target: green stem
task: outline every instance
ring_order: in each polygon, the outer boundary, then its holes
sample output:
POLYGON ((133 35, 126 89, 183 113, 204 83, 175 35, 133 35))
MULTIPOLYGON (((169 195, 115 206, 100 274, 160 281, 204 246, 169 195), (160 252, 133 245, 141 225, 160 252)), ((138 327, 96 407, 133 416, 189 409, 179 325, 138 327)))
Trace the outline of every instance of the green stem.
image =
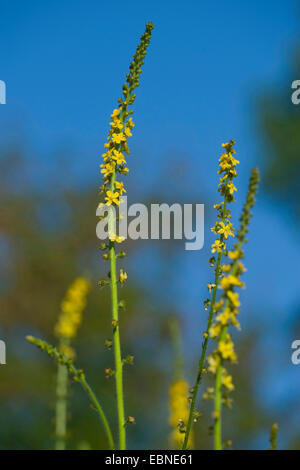
MULTIPOLYGON (((110 267, 110 274, 111 280, 110 284, 111 290, 112 312, 113 330, 114 357, 115 359, 115 375, 116 391, 118 415, 119 437, 119 444, 120 450, 126 450, 126 439, 125 416, 124 406, 123 383, 123 366, 121 353, 120 334, 119 325, 118 302, 116 263, 115 243, 110 241, 109 247, 110 267)), ((108 220, 109 231, 115 232, 115 227, 114 212, 110 209, 108 220)), ((115 172, 113 173, 111 183, 111 191, 114 191, 115 183, 115 172)))
POLYGON ((87 393, 92 403, 99 414, 100 417, 103 423, 107 436, 109 444, 110 449, 114 451, 115 447, 114 442, 109 424, 100 404, 96 397, 96 396, 91 388, 86 381, 84 376, 80 378, 80 382, 83 388, 87 393))
POLYGON ((215 396, 215 415, 214 436, 215 450, 222 450, 222 417, 221 413, 222 409, 222 396, 221 392, 222 386, 222 366, 217 369, 216 373, 215 396))
POLYGON ((55 450, 65 450, 66 446, 66 440, 67 418, 67 402, 68 380, 68 371, 66 366, 62 364, 58 364, 57 371, 56 401, 56 416, 55 425, 56 437, 55 450))
MULTIPOLYGON (((184 443, 183 442, 182 450, 186 450, 192 426, 194 413, 198 391, 202 376, 205 359, 209 338, 209 331, 212 323, 214 310, 214 305, 216 300, 217 290, 219 282, 219 275, 222 253, 219 252, 216 265, 214 283, 215 285, 213 289, 212 298, 208 318, 206 331, 206 335, 204 341, 202 345, 202 350, 201 355, 198 366, 198 370, 195 385, 193 389, 192 397, 188 421, 186 428, 184 443)), ((224 203, 222 217, 222 221, 225 221, 227 201, 227 192, 224 197, 224 203)), ((221 242, 223 242, 223 234, 220 238, 221 242)))

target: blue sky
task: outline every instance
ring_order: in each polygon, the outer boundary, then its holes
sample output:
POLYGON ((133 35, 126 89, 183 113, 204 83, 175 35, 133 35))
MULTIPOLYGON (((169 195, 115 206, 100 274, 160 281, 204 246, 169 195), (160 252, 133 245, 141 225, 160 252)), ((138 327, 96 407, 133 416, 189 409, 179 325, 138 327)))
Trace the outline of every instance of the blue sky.
MULTIPOLYGON (((0 139, 3 147, 19 141, 25 149, 34 183, 40 186, 55 166, 55 156, 67 151, 72 155, 73 174, 64 177, 74 182, 98 184, 98 167, 112 109, 115 105, 131 58, 147 21, 152 21, 155 26, 135 105, 134 120, 136 124, 131 144, 132 156, 130 183, 143 198, 161 185, 161 175, 171 176, 164 179, 164 190, 170 200, 185 191, 192 198, 205 194, 210 198, 216 198, 216 165, 221 143, 231 138, 236 139, 240 165, 239 187, 243 199, 250 169, 255 165, 264 167, 264 148, 260 137, 256 112, 256 99, 264 93, 290 88, 289 74, 295 49, 299 43, 299 9, 296 1, 191 1, 113 2, 57 0, 38 2, 28 0, 7 2, 1 6, 0 17, 1 62, 0 77, 7 84, 7 105, 0 105, 0 139)), ((274 357, 287 355, 286 367, 291 368, 287 349, 292 338, 281 333, 297 301, 298 280, 296 267, 300 261, 297 230, 289 208, 274 200, 262 188, 258 200, 248 251, 246 280, 248 289, 243 296, 248 309, 253 313, 253 321, 258 321, 278 339, 279 348, 274 357), (268 306, 262 319, 261 302, 268 306)), ((208 243, 205 250, 193 255, 185 253, 178 258, 182 282, 173 274, 175 302, 183 310, 188 306, 192 321, 206 292, 199 287, 207 282, 206 274, 197 267, 206 262, 208 243), (186 281, 188 275, 198 280, 193 285, 186 281)), ((281 380, 277 385, 278 369, 270 367, 269 372, 274 381, 273 407, 279 406, 288 391, 281 380)), ((289 384, 297 384, 299 373, 295 368, 290 371, 289 384)), ((155 278, 160 268, 158 262, 153 268, 155 278)), ((207 241, 211 235, 206 224, 207 241)), ((208 206, 208 218, 214 216, 208 206)))

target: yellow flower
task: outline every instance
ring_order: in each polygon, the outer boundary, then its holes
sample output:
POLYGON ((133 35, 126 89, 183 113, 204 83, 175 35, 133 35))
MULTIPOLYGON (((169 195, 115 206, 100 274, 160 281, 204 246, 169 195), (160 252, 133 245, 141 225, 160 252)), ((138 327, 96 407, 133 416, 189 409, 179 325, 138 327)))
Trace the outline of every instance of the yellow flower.
POLYGON ((236 144, 236 143, 232 138, 229 143, 224 143, 223 142, 222 147, 226 149, 227 152, 235 152, 232 148, 232 146, 236 144))
POLYGON ((111 157, 116 163, 121 165, 122 164, 126 163, 126 161, 124 156, 121 151, 114 150, 114 151, 111 156, 111 157))
POLYGON ((121 196, 123 192, 126 193, 126 190, 125 190, 123 182, 120 182, 116 181, 115 185, 118 190, 121 196))
POLYGON ((232 286, 237 286, 241 287, 244 285, 237 277, 230 274, 229 276, 225 277, 222 278, 220 282, 220 287, 225 290, 229 289, 232 286))
MULTIPOLYGON (((105 162, 106 162, 110 159, 111 155, 111 150, 107 151, 107 152, 102 154, 102 156, 105 162)), ((103 165, 102 165, 103 167, 105 166, 103 165)))
POLYGON ((120 270, 120 283, 124 283, 127 279, 127 273, 125 272, 121 269, 120 270))
POLYGON ((212 338, 218 337, 220 334, 222 327, 222 325, 218 323, 216 323, 212 325, 209 330, 209 333, 212 338))
POLYGON ((232 231, 233 228, 231 223, 229 221, 226 226, 223 221, 219 223, 221 227, 218 229, 218 233, 221 234, 223 234, 225 239, 228 239, 229 236, 234 236, 234 234, 232 231))
POLYGON ((61 313, 59 317, 58 321, 55 327, 55 332, 58 337, 69 338, 69 339, 75 336, 78 328, 82 320, 82 313, 86 305, 86 300, 88 292, 90 289, 90 285, 86 279, 82 278, 77 278, 73 283, 68 290, 64 299, 61 306, 61 313))
POLYGON ((234 389, 235 388, 233 383, 232 382, 232 376, 228 374, 225 372, 223 375, 222 379, 222 383, 229 391, 233 391, 234 389))
POLYGON ((239 307, 240 305, 239 297, 238 293, 235 293, 231 291, 229 291, 228 290, 227 295, 234 307, 239 307))
POLYGON ((113 133, 112 136, 112 141, 117 144, 119 144, 124 141, 126 140, 126 138, 123 132, 118 132, 120 133, 113 133))
POLYGON ((240 255, 239 251, 229 251, 228 254, 229 258, 233 260, 237 260, 238 259, 240 255))
POLYGON ((117 108, 119 109, 115 109, 111 115, 111 118, 114 119, 120 115, 121 109, 122 108, 117 108))
POLYGON ((209 292, 210 294, 212 290, 216 285, 212 283, 210 283, 207 285, 209 292))
POLYGON ((233 343, 230 339, 226 341, 227 342, 221 340, 218 345, 218 351, 221 355, 223 359, 227 359, 233 362, 235 362, 237 358, 235 353, 234 351, 234 347, 233 343))
POLYGON ((125 237, 121 237, 117 235, 112 232, 109 232, 109 240, 117 243, 122 243, 125 239, 125 237))
POLYGON ((132 129, 135 125, 132 120, 132 117, 130 117, 127 122, 127 126, 132 129))
POLYGON ((101 173, 104 173, 104 177, 106 177, 111 174, 112 174, 115 168, 115 164, 111 163, 105 163, 107 164, 102 164, 101 163, 100 168, 102 168, 101 173))
POLYGON ((224 242, 222 242, 218 239, 217 239, 214 244, 211 245, 211 251, 212 253, 216 252, 218 253, 222 253, 222 248, 226 247, 225 246, 224 242))
POLYGON ((235 190, 236 191, 237 191, 236 187, 232 184, 234 183, 229 183, 227 187, 228 187, 230 194, 233 194, 235 190))
POLYGON ((227 273, 231 270, 231 266, 230 264, 228 265, 223 264, 221 267, 221 271, 225 273, 227 273))
POLYGON ((116 118, 109 124, 115 129, 122 130, 123 126, 123 122, 120 119, 116 118))
POLYGON ((108 190, 106 194, 105 200, 107 205, 111 205, 113 203, 117 205, 119 205, 119 196, 120 196, 118 192, 114 192, 114 194, 112 191, 108 190))
POLYGON ((220 360, 219 356, 217 356, 210 354, 207 359, 209 365, 208 369, 211 373, 215 374, 217 370, 217 368, 220 362, 220 360))
POLYGON ((126 137, 128 137, 132 136, 132 135, 131 131, 129 127, 125 127, 124 134, 125 132, 126 137))
POLYGON ((224 311, 217 316, 216 321, 220 322, 223 326, 227 325, 234 315, 230 310, 231 309, 226 308, 224 311))

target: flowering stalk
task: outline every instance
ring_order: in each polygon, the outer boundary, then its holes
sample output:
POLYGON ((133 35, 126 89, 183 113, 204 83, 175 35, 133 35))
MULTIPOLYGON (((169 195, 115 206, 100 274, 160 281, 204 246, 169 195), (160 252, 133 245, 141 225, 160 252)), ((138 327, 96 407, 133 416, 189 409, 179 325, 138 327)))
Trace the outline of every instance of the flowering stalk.
MULTIPOLYGON (((134 126, 131 116, 132 110, 128 111, 128 107, 134 103, 136 95, 132 92, 139 86, 139 77, 151 36, 153 27, 152 23, 147 23, 145 31, 141 38, 135 54, 129 68, 129 72, 126 76, 126 81, 123 87, 123 97, 118 100, 119 104, 118 108, 114 110, 111 116, 112 120, 108 138, 108 143, 105 144, 106 151, 103 155, 104 162, 101 166, 101 173, 103 173, 104 183, 101 189, 103 194, 105 194, 105 201, 107 206, 118 207, 121 201, 122 193, 126 192, 123 182, 117 180, 117 174, 126 175, 129 171, 126 165, 126 160, 124 154, 129 154, 127 139, 132 135, 131 131, 134 126)), ((104 259, 109 259, 110 263, 110 281, 103 280, 99 282, 102 285, 109 283, 111 290, 112 316, 113 342, 114 347, 115 367, 114 375, 115 375, 119 430, 119 445, 121 450, 126 449, 126 443, 125 424, 126 426, 124 407, 123 384, 123 364, 121 352, 118 306, 118 297, 117 286, 118 282, 124 283, 128 275, 121 270, 117 276, 116 259, 121 253, 116 256, 116 244, 120 243, 125 239, 117 235, 115 227, 116 223, 114 210, 110 209, 108 215, 109 241, 107 245, 101 247, 106 251, 103 255, 104 259)))
MULTIPOLYGON (((82 313, 86 305, 86 300, 90 285, 84 278, 77 278, 69 288, 63 301, 61 307, 61 313, 55 328, 55 333, 59 340, 59 351, 65 354, 65 356, 71 359, 75 359, 75 352, 70 345, 71 339, 75 337, 82 320, 82 313)), ((66 446, 67 420, 67 406, 68 384, 68 371, 66 366, 59 362, 57 366, 56 404, 55 427, 56 440, 55 447, 56 450, 65 450, 66 446)))
POLYGON ((227 205, 234 200, 233 194, 236 189, 233 183, 233 178, 237 175, 235 167, 239 162, 233 157, 234 151, 233 146, 235 143, 233 139, 228 143, 222 145, 226 152, 221 155, 219 162, 219 174, 225 173, 220 179, 219 191, 223 197, 223 202, 214 206, 218 213, 217 217, 218 219, 215 224, 211 229, 215 234, 219 235, 214 244, 211 245, 212 253, 218 253, 217 261, 214 256, 209 260, 212 267, 215 266, 214 284, 208 284, 209 293, 212 293, 211 300, 205 300, 205 311, 209 306, 209 312, 206 329, 203 334, 204 340, 202 344, 202 350, 199 362, 197 375, 195 385, 192 389, 191 405, 186 429, 184 442, 182 448, 183 450, 187 448, 188 442, 193 420, 198 419, 195 415, 195 408, 198 391, 203 372, 205 372, 204 365, 209 338, 209 334, 214 314, 217 310, 216 300, 217 290, 219 283, 221 271, 221 263, 222 257, 225 253, 226 247, 225 242, 229 236, 233 236, 233 227, 229 220, 230 216, 230 212, 227 205))
POLYGON ((74 381, 80 383, 82 387, 89 397, 91 403, 99 415, 104 427, 107 437, 109 444, 109 448, 113 450, 115 447, 110 427, 102 408, 93 391, 87 382, 84 374, 82 370, 78 369, 74 366, 73 361, 64 354, 60 352, 54 347, 49 344, 45 341, 29 336, 25 337, 29 343, 36 345, 40 349, 45 352, 51 357, 55 359, 57 363, 63 365, 67 370, 73 378, 74 381))
POLYGON ((231 401, 228 397, 228 393, 234 389, 231 377, 224 366, 224 362, 228 361, 233 363, 237 362, 237 358, 231 336, 228 332, 228 327, 232 325, 239 329, 241 329, 236 317, 239 312, 240 303, 238 294, 233 290, 237 287, 245 287, 239 278, 245 269, 240 260, 244 257, 242 247, 247 242, 246 235, 249 230, 250 217, 252 215, 250 211, 254 204, 258 183, 258 170, 254 168, 251 175, 247 197, 240 219, 241 226, 237 233, 237 243, 234 244, 234 250, 227 253, 232 262, 221 267, 224 274, 220 282, 220 288, 224 291, 219 302, 221 312, 216 318, 214 323, 210 329, 209 334, 217 343, 217 347, 208 358, 209 367, 209 371, 215 374, 215 391, 210 389, 204 398, 211 398, 214 392, 214 417, 215 421, 214 430, 214 443, 216 451, 223 449, 222 436, 222 404, 231 407, 231 401))

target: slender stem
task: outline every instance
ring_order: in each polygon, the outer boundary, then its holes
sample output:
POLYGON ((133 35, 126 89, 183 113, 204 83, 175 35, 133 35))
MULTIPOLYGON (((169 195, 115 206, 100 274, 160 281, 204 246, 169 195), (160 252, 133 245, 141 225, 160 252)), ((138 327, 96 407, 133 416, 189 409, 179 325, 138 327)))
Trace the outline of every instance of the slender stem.
MULTIPOLYGON (((209 339, 209 332, 212 322, 214 310, 214 305, 216 300, 217 290, 219 282, 219 274, 222 255, 222 252, 218 254, 215 272, 214 285, 208 318, 205 338, 202 347, 201 357, 200 357, 195 385, 193 389, 192 397, 189 415, 188 422, 186 428, 184 443, 183 442, 182 450, 186 450, 192 426, 193 419, 195 407, 198 391, 202 376, 206 353, 208 343, 209 339)), ((222 217, 223 223, 226 217, 227 196, 227 192, 224 197, 224 203, 222 217)), ((220 238, 221 242, 223 242, 223 234, 220 238)))
POLYGON ((57 369, 57 375, 56 398, 56 416, 55 425, 56 437, 55 450, 65 450, 66 446, 67 415, 67 402, 68 380, 68 371, 66 366, 59 363, 57 369))
MULTIPOLYGON (((119 326, 118 303, 117 283, 115 246, 114 242, 110 241, 109 249, 110 265, 110 274, 111 280, 110 284, 111 288, 112 313, 113 329, 114 359, 115 357, 115 375, 116 391, 118 415, 119 437, 119 444, 120 450, 126 450, 126 439, 125 416, 124 406, 123 385, 123 366, 121 353, 120 334, 119 326)), ((110 209, 108 220, 109 230, 115 233, 115 227, 114 212, 110 209)), ((115 172, 112 177, 111 186, 111 190, 114 191, 115 181, 115 172)))
POLYGON ((222 396, 221 392, 222 384, 222 366, 219 366, 216 372, 215 396, 215 415, 214 436, 215 450, 222 450, 222 417, 221 413, 222 409, 222 396))

